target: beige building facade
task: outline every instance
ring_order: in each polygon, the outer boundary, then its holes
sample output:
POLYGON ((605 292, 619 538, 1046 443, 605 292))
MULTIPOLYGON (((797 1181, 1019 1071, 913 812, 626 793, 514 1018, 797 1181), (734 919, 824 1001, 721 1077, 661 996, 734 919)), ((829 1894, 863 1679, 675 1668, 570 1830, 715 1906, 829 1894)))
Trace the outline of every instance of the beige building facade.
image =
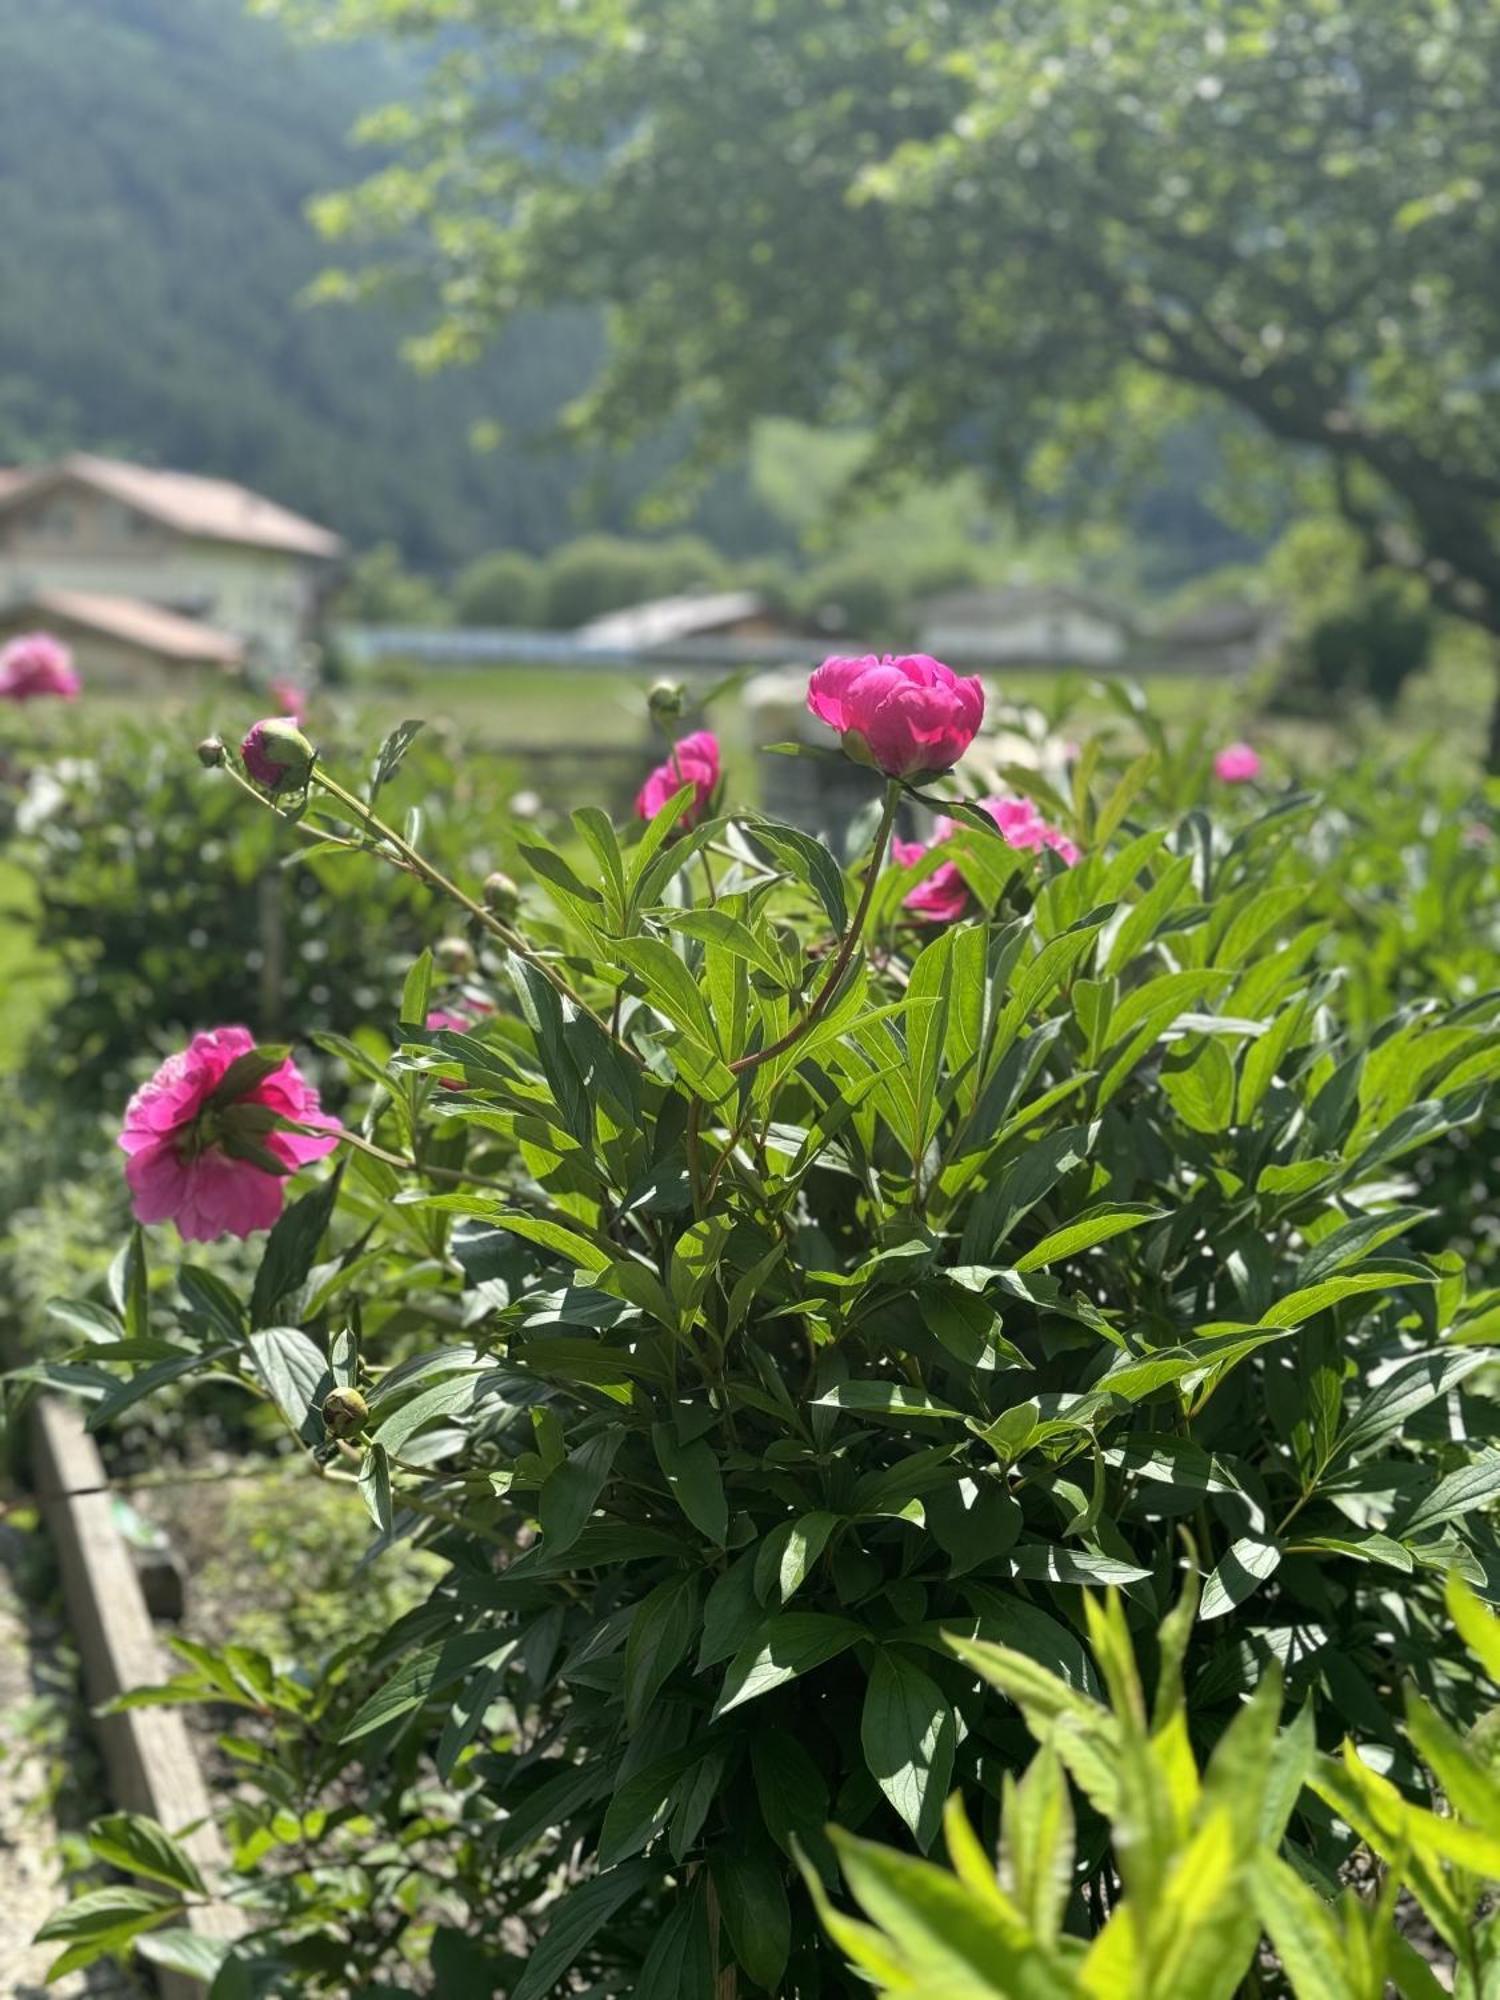
POLYGON ((94 647, 100 663, 120 672, 119 647, 165 643, 158 665, 167 676, 184 660, 262 675, 296 670, 344 548, 337 535, 232 483, 79 455, 50 466, 0 471, 0 620, 10 630, 34 611, 42 624, 48 601, 66 602, 75 649, 94 647))

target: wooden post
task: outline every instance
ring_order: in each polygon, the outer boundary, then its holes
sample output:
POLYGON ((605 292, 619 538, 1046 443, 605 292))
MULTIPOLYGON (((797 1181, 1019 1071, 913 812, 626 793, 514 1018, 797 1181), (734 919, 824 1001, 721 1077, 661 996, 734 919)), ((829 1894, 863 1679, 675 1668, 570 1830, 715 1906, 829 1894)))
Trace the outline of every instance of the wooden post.
MULTIPOLYGON (((42 1397, 33 1416, 33 1466, 40 1508, 59 1560, 68 1619, 80 1653, 88 1701, 94 1708, 129 1690, 165 1680, 169 1672, 154 1631, 130 1554, 114 1521, 106 1476, 100 1456, 74 1405, 55 1397, 42 1397)), ((177 1838, 211 1883, 227 1858, 212 1818, 212 1802, 182 1717, 172 1709, 148 1708, 95 1718, 93 1725, 102 1751, 113 1801, 121 1809, 151 1816, 177 1838)), ((243 1929, 239 1911, 227 1904, 194 1907, 183 1922, 206 1937, 233 1938, 243 1929)), ((163 2000, 203 2000, 204 1983, 189 1975, 159 1970, 156 1975, 163 2000)))

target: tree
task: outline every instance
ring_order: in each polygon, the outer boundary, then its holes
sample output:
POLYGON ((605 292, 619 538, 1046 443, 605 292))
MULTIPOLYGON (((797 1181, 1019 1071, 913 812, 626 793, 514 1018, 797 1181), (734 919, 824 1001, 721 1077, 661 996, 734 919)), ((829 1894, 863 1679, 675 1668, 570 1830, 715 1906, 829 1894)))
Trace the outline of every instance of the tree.
POLYGON ((459 622, 473 626, 533 628, 540 623, 545 600, 545 584, 542 566, 531 554, 508 548, 479 558, 460 573, 454 589, 459 622))
MULTIPOLYGON (((434 70, 431 97, 400 129, 401 155, 359 191, 324 206, 334 232, 420 231, 437 308, 428 355, 471 354, 524 307, 603 299, 612 307, 609 358, 573 419, 587 435, 624 440, 687 407, 705 457, 729 449, 766 410, 815 421, 876 421, 886 464, 908 475, 972 457, 1015 493, 1044 476, 1100 498, 1114 496, 1162 421, 1208 399, 1230 404, 1279 445, 1316 459, 1375 558, 1422 574, 1440 605, 1500 637, 1500 12, 1483 0, 1167 0, 954 0, 759 0, 752 9, 709 0, 528 0, 266 0, 328 27, 465 25, 463 53, 434 70)), ((1500 768, 1500 703, 1489 750, 1500 768)))

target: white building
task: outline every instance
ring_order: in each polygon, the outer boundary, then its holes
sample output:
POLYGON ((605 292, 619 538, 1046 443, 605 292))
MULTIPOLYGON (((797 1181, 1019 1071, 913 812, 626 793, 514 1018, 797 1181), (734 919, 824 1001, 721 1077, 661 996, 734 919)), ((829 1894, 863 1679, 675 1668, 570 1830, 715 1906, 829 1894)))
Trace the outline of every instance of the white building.
POLYGON ((1110 667, 1124 662, 1134 635, 1129 614, 1098 595, 1063 586, 1027 585, 994 590, 967 590, 940 596, 921 608, 919 644, 922 650, 946 662, 976 667, 1040 665, 1049 666, 1110 667))
POLYGON ((0 629, 63 623, 87 676, 92 648, 103 679, 137 679, 136 656, 154 658, 154 678, 169 677, 186 665, 271 672, 295 668, 344 545, 335 534, 231 482, 77 454, 45 467, 0 470, 0 629))

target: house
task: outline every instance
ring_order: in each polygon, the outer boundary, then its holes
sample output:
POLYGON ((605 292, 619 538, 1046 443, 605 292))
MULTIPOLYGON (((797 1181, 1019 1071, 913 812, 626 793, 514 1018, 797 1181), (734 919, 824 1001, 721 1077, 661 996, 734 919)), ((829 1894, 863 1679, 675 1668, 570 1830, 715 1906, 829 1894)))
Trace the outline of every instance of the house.
POLYGON ((597 618, 582 626, 575 635, 581 645, 611 652, 642 653, 704 641, 783 639, 789 628, 778 619, 765 598, 751 589, 711 593, 691 593, 647 602, 597 618))
POLYGON ((86 678, 172 684, 186 668, 272 672, 294 668, 312 631, 344 545, 335 534, 232 482, 78 454, 49 465, 0 470, 0 621, 7 632, 54 624, 75 648, 86 678))
POLYGON ((1021 666, 1110 667, 1124 662, 1134 637, 1132 620, 1122 608, 1095 593, 1058 585, 1024 585, 992 590, 972 589, 945 594, 920 607, 920 649, 946 662, 973 667, 1021 666))
POLYGON ((1210 599, 1188 608, 1155 628, 1149 640, 1149 664, 1160 669, 1187 673, 1232 675, 1246 673, 1270 656, 1282 636, 1284 621, 1279 607, 1234 595, 1210 599))
POLYGON ((0 606, 0 645, 22 633, 45 629, 65 642, 80 664, 89 687, 122 687, 135 691, 169 692, 182 687, 184 671, 216 675, 241 668, 245 652, 240 640, 200 622, 137 599, 95 593, 39 591, 0 606))

